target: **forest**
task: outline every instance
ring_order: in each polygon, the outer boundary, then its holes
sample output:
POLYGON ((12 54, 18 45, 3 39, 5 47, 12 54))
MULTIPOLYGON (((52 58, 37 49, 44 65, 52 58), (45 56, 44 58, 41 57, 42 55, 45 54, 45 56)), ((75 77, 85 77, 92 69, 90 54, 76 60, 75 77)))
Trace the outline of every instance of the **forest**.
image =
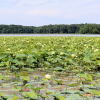
POLYGON ((73 24, 67 25, 63 24, 57 25, 58 24, 52 25, 53 24, 41 26, 35 27, 37 26, 28 26, 18 25, 10 24, 12 25, 7 25, 1 24, 0 27, 0 34, 15 34, 13 33, 18 34, 26 34, 24 33, 31 34, 37 34, 35 33, 40 34, 56 34, 54 33, 61 34, 70 34, 68 33, 73 34, 100 34, 100 24, 92 24, 87 23, 83 24, 73 24))

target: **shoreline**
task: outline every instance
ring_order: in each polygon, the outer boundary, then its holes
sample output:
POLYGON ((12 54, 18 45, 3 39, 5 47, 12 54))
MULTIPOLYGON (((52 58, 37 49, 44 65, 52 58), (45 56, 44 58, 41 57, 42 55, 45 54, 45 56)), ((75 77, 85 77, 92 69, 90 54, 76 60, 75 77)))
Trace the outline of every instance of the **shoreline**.
POLYGON ((100 34, 0 34, 0 36, 78 36, 85 37, 83 36, 88 37, 100 37, 100 34))

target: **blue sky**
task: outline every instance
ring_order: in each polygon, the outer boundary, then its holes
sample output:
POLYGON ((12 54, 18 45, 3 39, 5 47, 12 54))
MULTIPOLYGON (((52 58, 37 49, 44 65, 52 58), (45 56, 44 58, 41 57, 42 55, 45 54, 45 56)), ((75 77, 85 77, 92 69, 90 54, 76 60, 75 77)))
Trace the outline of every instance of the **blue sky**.
POLYGON ((4 24, 8 25, 13 24, 17 25, 30 26, 40 26, 52 24, 52 25, 57 24, 72 24, 89 23, 93 23, 100 24, 100 0, 0 0, 0 24, 4 24))

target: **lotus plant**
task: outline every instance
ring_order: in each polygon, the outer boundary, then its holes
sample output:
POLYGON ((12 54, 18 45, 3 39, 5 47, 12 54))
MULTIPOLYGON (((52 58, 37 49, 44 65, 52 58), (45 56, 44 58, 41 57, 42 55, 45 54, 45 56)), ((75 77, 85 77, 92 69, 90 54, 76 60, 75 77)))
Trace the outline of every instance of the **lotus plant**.
POLYGON ((51 75, 47 74, 45 76, 46 79, 50 79, 51 77, 51 75))

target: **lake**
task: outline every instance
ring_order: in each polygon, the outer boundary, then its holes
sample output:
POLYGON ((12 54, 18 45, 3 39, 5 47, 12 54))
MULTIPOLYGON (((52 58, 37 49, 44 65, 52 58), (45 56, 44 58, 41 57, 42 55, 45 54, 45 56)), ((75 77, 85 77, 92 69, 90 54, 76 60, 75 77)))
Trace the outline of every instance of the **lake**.
POLYGON ((95 34, 0 34, 0 36, 79 36, 92 37, 100 37, 100 35, 98 34, 93 35, 95 34))

